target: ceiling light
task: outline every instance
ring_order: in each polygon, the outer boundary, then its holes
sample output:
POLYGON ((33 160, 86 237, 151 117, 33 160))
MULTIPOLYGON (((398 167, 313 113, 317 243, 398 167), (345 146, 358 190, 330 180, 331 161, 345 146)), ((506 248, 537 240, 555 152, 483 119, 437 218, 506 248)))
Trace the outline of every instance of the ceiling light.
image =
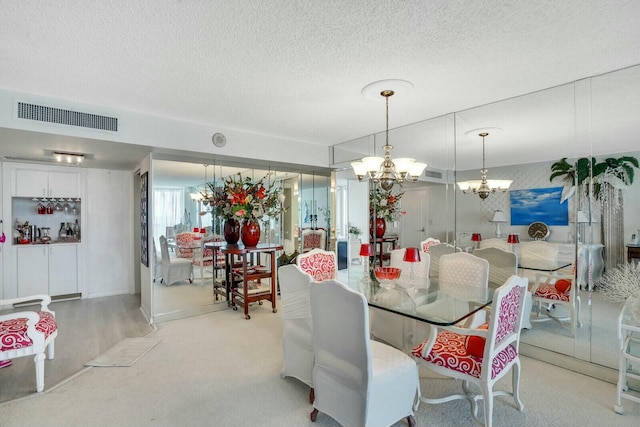
POLYGON ((75 153, 61 152, 54 152, 53 154, 56 161, 63 163, 75 164, 79 164, 83 162, 84 158, 84 154, 75 153))
POLYGON ((384 157, 365 157, 359 162, 350 163, 360 182, 370 178, 375 184, 379 183, 384 190, 390 190, 396 183, 400 185, 405 181, 416 182, 426 167, 426 163, 415 162, 414 158, 403 158, 391 159, 390 152, 393 147, 389 143, 389 97, 394 96, 394 90, 387 89, 380 91, 380 96, 385 97, 386 111, 386 123, 385 144, 383 148, 385 152, 384 157))
POLYGON ((487 171, 485 164, 485 137, 490 134, 487 132, 482 132, 478 135, 482 137, 482 159, 481 180, 471 180, 459 182, 457 184, 464 194, 471 191, 475 194, 479 195, 480 198, 484 200, 492 193, 499 191, 505 192, 509 188, 513 181, 511 180, 487 180, 487 171))

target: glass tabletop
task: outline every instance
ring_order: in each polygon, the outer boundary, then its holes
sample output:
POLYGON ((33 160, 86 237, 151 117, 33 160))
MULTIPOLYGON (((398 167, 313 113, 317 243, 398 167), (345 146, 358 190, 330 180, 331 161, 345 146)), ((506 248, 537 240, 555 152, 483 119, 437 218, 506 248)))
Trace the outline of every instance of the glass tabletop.
POLYGON ((493 293, 496 286, 491 284, 489 288, 483 288, 443 282, 435 278, 415 278, 412 287, 408 279, 402 278, 392 282, 371 283, 367 284, 363 283, 358 279, 350 277, 349 286, 353 289, 365 295, 369 306, 434 325, 448 326, 453 325, 463 320, 492 303, 493 293))
POLYGON ((524 258, 518 260, 518 268, 530 270, 552 272, 571 266, 572 264, 571 262, 559 261, 551 261, 540 259, 530 259, 524 258))

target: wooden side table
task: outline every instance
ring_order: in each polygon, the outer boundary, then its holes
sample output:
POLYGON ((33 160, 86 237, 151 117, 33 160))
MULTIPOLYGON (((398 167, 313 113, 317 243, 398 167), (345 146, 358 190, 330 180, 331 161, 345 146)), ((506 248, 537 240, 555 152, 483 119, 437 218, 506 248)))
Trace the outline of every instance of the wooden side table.
POLYGON ((639 259, 640 261, 640 245, 636 244, 628 244, 630 245, 626 245, 627 249, 627 261, 630 262, 634 259, 639 259))

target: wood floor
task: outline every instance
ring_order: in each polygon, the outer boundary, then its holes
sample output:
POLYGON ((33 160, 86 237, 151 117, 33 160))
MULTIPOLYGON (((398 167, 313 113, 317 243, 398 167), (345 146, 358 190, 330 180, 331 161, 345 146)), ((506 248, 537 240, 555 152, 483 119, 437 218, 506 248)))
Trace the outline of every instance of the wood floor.
MULTIPOLYGON (((118 295, 118 296, 90 299, 53 302, 49 307, 55 311, 59 331, 55 343, 55 359, 45 361, 45 391, 84 369, 84 364, 104 352, 124 338, 145 336, 154 330, 148 325, 140 310, 140 295, 118 295)), ((0 403, 36 393, 34 356, 25 356, 13 360, 13 365, 0 370, 0 403)))

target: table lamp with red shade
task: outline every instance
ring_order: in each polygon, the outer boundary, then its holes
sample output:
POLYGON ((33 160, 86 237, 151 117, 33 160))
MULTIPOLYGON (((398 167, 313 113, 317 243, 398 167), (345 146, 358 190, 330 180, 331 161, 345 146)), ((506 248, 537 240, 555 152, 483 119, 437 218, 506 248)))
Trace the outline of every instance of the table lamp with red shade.
POLYGON ((373 244, 369 243, 361 243, 360 254, 364 259, 363 266, 363 272, 362 283, 366 284, 370 283, 369 260, 374 254, 373 244))
POLYGON ((420 252, 418 248, 414 247, 409 247, 405 249, 403 261, 410 263, 410 278, 409 287, 415 287, 414 278, 414 264, 421 261, 420 252))
POLYGON ((474 249, 477 249, 479 246, 479 242, 482 240, 481 235, 480 233, 472 233, 471 239, 474 243, 474 249))
POLYGON ((510 244, 511 250, 513 252, 515 252, 515 245, 519 243, 519 235, 517 234, 509 234, 507 238, 507 243, 510 244))

